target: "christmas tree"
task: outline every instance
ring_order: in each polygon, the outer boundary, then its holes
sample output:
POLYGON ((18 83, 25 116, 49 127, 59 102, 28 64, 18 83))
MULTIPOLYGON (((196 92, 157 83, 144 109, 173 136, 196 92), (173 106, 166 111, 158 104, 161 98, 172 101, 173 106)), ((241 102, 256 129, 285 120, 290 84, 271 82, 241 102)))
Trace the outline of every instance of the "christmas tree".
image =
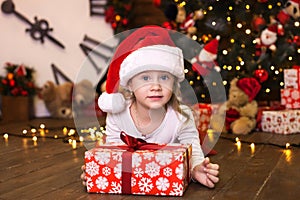
MULTIPOLYGON (((256 99, 259 101, 269 101, 280 100, 280 89, 284 87, 283 76, 284 69, 292 68, 300 65, 300 23, 299 19, 300 15, 300 0, 250 0, 246 1, 238 0, 153 0, 153 4, 159 8, 165 14, 167 21, 160 26, 170 29, 175 30, 184 34, 199 44, 203 49, 192 49, 188 52, 184 52, 186 60, 186 78, 195 91, 199 102, 210 102, 210 95, 207 86, 211 85, 216 86, 223 84, 228 92, 230 82, 233 78, 254 77, 260 81, 262 87, 256 99), (222 81, 216 83, 213 79, 214 75, 221 73, 222 81), (176 19, 177 15, 185 14, 185 20, 176 19)), ((129 12, 136 1, 131 0, 127 1, 114 0, 109 3, 106 15, 110 20, 112 27, 116 33, 132 28, 139 28, 127 26, 134 18, 129 12)))
MULTIPOLYGON (((295 66, 300 65, 300 29, 299 16, 300 18, 299 0, 250 0, 246 1, 236 0, 192 0, 178 1, 166 0, 160 2, 159 6, 169 19, 163 26, 185 33, 194 40, 205 46, 217 37, 220 37, 218 44, 215 60, 219 67, 218 71, 220 72, 223 79, 223 84, 227 90, 229 87, 229 82, 235 77, 239 78, 252 76, 258 79, 262 83, 262 88, 256 100, 264 100, 271 101, 280 99, 280 89, 284 87, 283 78, 283 70, 295 66), (187 18, 185 21, 177 21, 174 14, 174 10, 170 9, 170 4, 175 4, 180 7, 184 8, 187 18), (196 19, 192 17, 200 13, 201 16, 196 19), (190 31, 191 24, 195 29, 190 31)), ((193 71, 187 73, 187 78, 190 79, 198 97, 199 101, 209 101, 209 96, 200 78, 193 71)), ((211 67, 209 72, 205 72, 205 76, 215 72, 216 67, 211 67)))

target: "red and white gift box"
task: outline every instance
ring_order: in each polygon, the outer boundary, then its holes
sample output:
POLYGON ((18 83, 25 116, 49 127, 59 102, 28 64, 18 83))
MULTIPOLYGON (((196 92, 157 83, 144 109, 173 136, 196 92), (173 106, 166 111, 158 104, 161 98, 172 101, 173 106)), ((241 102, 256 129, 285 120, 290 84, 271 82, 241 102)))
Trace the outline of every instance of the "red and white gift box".
POLYGON ((207 133, 207 131, 210 125, 210 120, 212 112, 212 106, 211 104, 199 103, 194 105, 194 116, 197 128, 200 134, 201 133, 207 133))
POLYGON ((262 115, 262 119, 261 123, 262 131, 280 134, 287 134, 300 133, 300 110, 280 110, 276 111, 263 111, 262 115))
MULTIPOLYGON (((174 196, 182 196, 190 181, 190 174, 189 170, 191 153, 191 145, 175 144, 161 145, 153 144, 158 146, 156 147, 151 147, 152 143, 143 150, 133 150, 126 145, 103 145, 85 152, 85 161, 87 182, 86 180, 87 190, 90 193, 102 193, 125 194, 151 195, 174 196)), ((132 143, 135 144, 140 141, 132 143)))
POLYGON ((288 109, 295 109, 300 108, 300 89, 287 88, 285 89, 281 89, 281 104, 285 106, 288 109))
POLYGON ((300 89, 300 69, 295 67, 296 68, 290 69, 284 69, 284 88, 289 88, 300 89))

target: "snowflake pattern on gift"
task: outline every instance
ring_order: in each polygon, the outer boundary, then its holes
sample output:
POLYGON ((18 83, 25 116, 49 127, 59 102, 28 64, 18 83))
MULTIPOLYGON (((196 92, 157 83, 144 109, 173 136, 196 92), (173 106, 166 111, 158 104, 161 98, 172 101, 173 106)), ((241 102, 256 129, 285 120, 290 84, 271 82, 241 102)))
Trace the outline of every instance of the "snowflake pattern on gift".
POLYGON ((144 153, 143 154, 143 159, 147 160, 151 160, 154 156, 153 152, 146 152, 144 153))
POLYGON ((161 191, 166 191, 170 186, 169 180, 166 178, 161 177, 157 179, 156 184, 157 189, 161 191))
POLYGON ((160 166, 155 162, 151 162, 147 164, 146 163, 145 173, 151 177, 152 178, 159 175, 160 170, 160 166))
POLYGON ((183 185, 175 182, 175 183, 172 184, 172 188, 174 189, 170 192, 170 195, 178 196, 182 196, 183 192, 183 185))
POLYGON ((184 169, 183 166, 184 168, 183 164, 179 164, 177 168, 176 166, 175 172, 178 179, 183 179, 183 173, 182 173, 184 169))
POLYGON ((116 161, 122 161, 122 153, 124 152, 112 152, 112 159, 116 161))
POLYGON ((183 155, 179 153, 175 153, 174 155, 174 159, 177 161, 182 162, 184 159, 184 155, 183 155))
POLYGON ((123 164, 119 163, 114 167, 114 174, 116 178, 121 179, 122 169, 122 165, 123 164))
POLYGON ((298 100, 300 95, 298 90, 293 90, 291 93, 291 95, 292 99, 297 100, 298 100))
POLYGON ((161 165, 163 166, 166 165, 170 164, 172 160, 173 155, 171 154, 173 153, 160 152, 162 153, 157 153, 155 156, 156 163, 157 162, 161 165))
POLYGON ((111 184, 111 188, 109 192, 110 193, 112 193, 121 194, 122 190, 122 188, 121 184, 116 182, 112 182, 111 184))
POLYGON ((95 159, 98 163, 102 165, 107 164, 110 160, 111 153, 109 152, 105 152, 97 151, 95 154, 95 159))
POLYGON ((139 167, 142 161, 142 157, 138 154, 137 153, 133 153, 132 158, 132 166, 135 167, 139 167))
POLYGON ((99 174, 99 166, 96 162, 92 161, 87 163, 86 164, 86 173, 90 175, 90 176, 94 176, 98 174, 99 174))
POLYGON ((85 158, 87 158, 88 160, 92 160, 91 159, 93 156, 92 152, 88 151, 86 151, 85 154, 85 158))
POLYGON ((136 184, 136 179, 132 177, 131 180, 131 185, 133 188, 136 184))
POLYGON ((169 177, 173 175, 173 171, 170 167, 166 167, 163 171, 164 176, 169 177))
POLYGON ((285 106, 288 109, 293 109, 300 108, 300 91, 299 89, 287 88, 281 90, 281 104, 285 106))
POLYGON ((89 191, 94 185, 92 178, 88 177, 86 180, 87 191, 88 190, 89 191))
POLYGON ((150 192, 150 190, 152 190, 154 186, 153 187, 152 180, 148 178, 142 178, 138 183, 139 189, 143 192, 150 192))
POLYGON ((107 188, 105 187, 108 187, 109 183, 107 178, 105 177, 99 176, 96 180, 96 184, 97 188, 102 189, 102 190, 107 188))
POLYGON ((106 176, 109 176, 111 173, 111 168, 107 167, 103 167, 102 170, 102 174, 106 176))
POLYGON ((133 173, 135 177, 139 178, 143 176, 144 172, 142 169, 143 168, 134 168, 134 169, 133 173))

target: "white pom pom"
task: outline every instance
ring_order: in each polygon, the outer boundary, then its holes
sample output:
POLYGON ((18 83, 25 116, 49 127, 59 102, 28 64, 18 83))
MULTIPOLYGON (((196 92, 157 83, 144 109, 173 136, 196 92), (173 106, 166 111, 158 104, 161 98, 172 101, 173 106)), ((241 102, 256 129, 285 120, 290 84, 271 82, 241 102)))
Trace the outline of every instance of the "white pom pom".
POLYGON ((98 105, 101 110, 105 112, 112 113, 119 113, 123 111, 126 107, 126 102, 124 96, 120 93, 111 93, 109 94, 105 92, 103 93, 102 93, 98 99, 98 105))

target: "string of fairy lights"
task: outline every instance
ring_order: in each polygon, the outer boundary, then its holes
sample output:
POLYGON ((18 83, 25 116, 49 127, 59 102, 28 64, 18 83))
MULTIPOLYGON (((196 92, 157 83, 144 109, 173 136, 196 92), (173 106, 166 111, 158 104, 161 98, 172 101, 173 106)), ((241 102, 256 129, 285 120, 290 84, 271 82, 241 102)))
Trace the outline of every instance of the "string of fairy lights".
POLYGON ((76 129, 71 127, 63 126, 65 127, 48 127, 43 123, 41 123, 38 128, 34 126, 29 125, 29 128, 24 128, 20 133, 16 133, 6 132, 2 133, 4 142, 8 142, 10 137, 31 138, 34 146, 38 146, 38 141, 45 138, 50 139, 58 140, 59 139, 66 143, 70 144, 73 149, 77 149, 78 143, 81 144, 84 142, 97 142, 97 144, 103 144, 105 137, 105 128, 104 126, 84 128, 80 128, 80 133, 78 133, 76 129))
MULTIPOLYGON (((105 143, 105 135, 106 131, 105 126, 93 127, 87 128, 83 128, 79 129, 80 133, 77 132, 75 128, 67 127, 68 126, 60 127, 55 127, 47 128, 43 123, 37 128, 33 126, 29 126, 29 128, 25 128, 19 133, 14 133, 6 132, 2 133, 4 142, 8 143, 10 137, 31 138, 32 142, 33 142, 33 146, 38 146, 38 141, 44 138, 57 140, 59 139, 66 143, 70 145, 72 149, 77 149, 80 143, 81 147, 84 141, 88 143, 92 142, 100 145, 105 143)), ((226 140, 232 141, 234 145, 236 145, 238 153, 241 151, 242 144, 246 145, 251 149, 251 154, 255 154, 255 147, 258 145, 269 145, 278 147, 281 149, 290 150, 294 148, 300 147, 300 144, 292 144, 287 142, 285 145, 268 142, 254 142, 247 140, 242 140, 238 137, 231 137, 225 136, 221 134, 219 138, 226 140)), ((208 129, 207 133, 209 140, 219 139, 216 138, 212 129, 208 129)))

